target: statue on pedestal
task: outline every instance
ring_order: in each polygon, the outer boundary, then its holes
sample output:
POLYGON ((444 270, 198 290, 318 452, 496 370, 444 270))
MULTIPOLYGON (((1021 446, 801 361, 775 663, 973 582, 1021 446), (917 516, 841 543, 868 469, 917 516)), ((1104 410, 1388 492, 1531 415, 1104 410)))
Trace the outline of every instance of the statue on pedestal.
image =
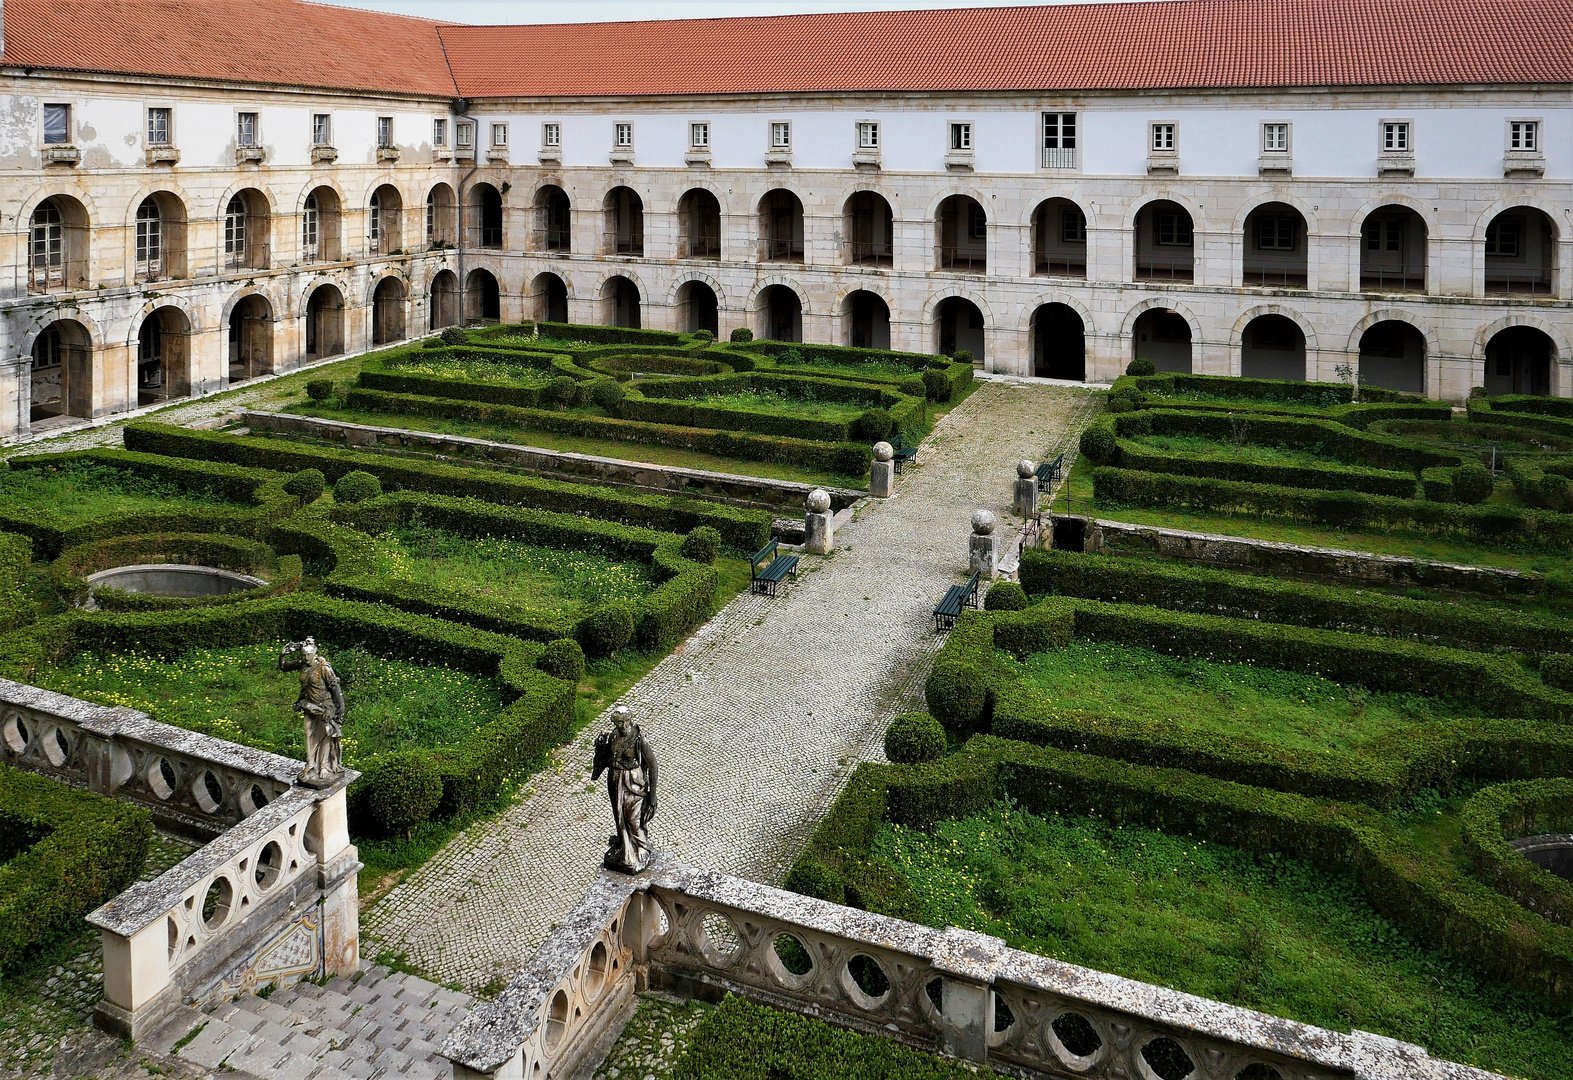
POLYGON ((280 658, 280 671, 299 671, 300 693, 293 707, 304 716, 307 753, 307 766, 299 780, 308 786, 321 787, 335 783, 343 773, 341 743, 345 706, 340 682, 327 659, 320 654, 312 636, 303 641, 286 644, 280 658))
POLYGON ((641 872, 649 862, 651 847, 646 829, 656 812, 657 761, 628 708, 620 705, 613 712, 613 729, 598 736, 595 743, 592 783, 605 771, 616 832, 610 837, 603 865, 608 869, 629 873, 641 872))

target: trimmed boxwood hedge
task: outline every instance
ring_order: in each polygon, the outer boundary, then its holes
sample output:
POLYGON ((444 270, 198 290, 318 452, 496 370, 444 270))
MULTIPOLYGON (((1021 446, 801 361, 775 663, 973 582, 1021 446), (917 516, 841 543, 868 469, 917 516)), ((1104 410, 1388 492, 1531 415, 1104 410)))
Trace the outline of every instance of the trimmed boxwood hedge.
MULTIPOLYGON (((1144 392, 1162 394, 1188 394, 1325 407, 1351 404, 1354 390, 1349 384, 1265 379, 1180 373, 1165 373, 1132 378, 1144 392)), ((1365 385, 1360 387, 1363 403, 1411 403, 1421 405, 1436 405, 1422 397, 1365 385)))
POLYGON ((32 542, 29 538, 17 534, 0 532, 0 626, 21 626, 31 621, 35 613, 35 606, 29 595, 27 579, 31 561, 32 542))
POLYGON ((65 784, 0 763, 0 973, 13 970, 35 956, 42 945, 79 929, 83 917, 135 882, 146 859, 154 830, 151 815, 143 808, 70 787, 65 784))
POLYGON ((1489 787, 1473 796, 1460 815, 1461 839, 1465 853, 1481 877, 1525 907, 1562 926, 1573 926, 1573 884, 1547 871, 1513 849, 1507 841, 1519 837, 1552 833, 1573 833, 1573 778, 1552 778, 1489 787))
POLYGON ((296 555, 277 559, 265 544, 244 538, 214 534, 169 533, 123 536, 89 543, 69 549, 50 565, 50 582, 60 601, 71 606, 87 602, 90 590, 97 607, 106 610, 162 610, 235 603, 293 590, 300 585, 302 562, 296 555), (86 579, 91 574, 114 567, 147 563, 175 563, 213 567, 261 577, 270 584, 259 589, 202 597, 170 597, 150 595, 100 586, 90 589, 86 579))
POLYGON ((1490 398, 1470 398, 1467 403, 1467 415, 1470 422, 1504 424, 1541 431, 1566 438, 1573 438, 1573 399, 1546 397, 1527 395, 1504 395, 1490 398))
POLYGON ((1411 473, 1432 466, 1457 466, 1465 460, 1457 453, 1438 450, 1417 442, 1366 433, 1338 421, 1313 417, 1148 407, 1111 418, 1117 435, 1124 437, 1143 435, 1202 437, 1224 443, 1308 448, 1346 465, 1382 470, 1403 470, 1411 473))
POLYGON ((700 345, 691 335, 672 332, 593 325, 540 322, 535 324, 540 336, 568 341, 583 341, 602 344, 670 345, 675 344, 700 345))
POLYGON ((1160 449, 1130 440, 1118 439, 1113 462, 1123 468, 1143 471, 1282 485, 1287 487, 1329 490, 1348 490, 1407 499, 1416 495, 1416 480, 1412 473, 1344 465, 1293 465, 1248 460, 1237 456, 1160 449))

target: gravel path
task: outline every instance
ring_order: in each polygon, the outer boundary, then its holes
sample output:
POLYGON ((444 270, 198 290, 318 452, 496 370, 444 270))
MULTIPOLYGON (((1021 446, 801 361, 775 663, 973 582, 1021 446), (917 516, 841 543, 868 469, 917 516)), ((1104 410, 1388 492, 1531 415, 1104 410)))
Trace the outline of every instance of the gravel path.
MULTIPOLYGON (((990 381, 942 420, 890 500, 867 504, 837 536, 837 551, 828 558, 805 557, 799 578, 774 599, 745 594, 731 603, 625 695, 661 761, 660 811, 652 827, 656 844, 689 863, 763 881, 778 881, 857 761, 881 758, 882 733, 892 714, 921 701, 922 681, 944 637, 933 633, 932 606, 949 584, 965 579, 970 514, 981 506, 999 512, 1003 537, 1014 535, 1008 507, 1016 460, 1042 460, 1072 447, 1093 400, 1088 392, 1037 384, 990 381)), ((603 786, 588 780, 596 722, 560 751, 519 804, 463 833, 362 916, 365 953, 391 949, 437 979, 477 989, 513 973, 578 901, 596 873, 610 823, 603 786)))

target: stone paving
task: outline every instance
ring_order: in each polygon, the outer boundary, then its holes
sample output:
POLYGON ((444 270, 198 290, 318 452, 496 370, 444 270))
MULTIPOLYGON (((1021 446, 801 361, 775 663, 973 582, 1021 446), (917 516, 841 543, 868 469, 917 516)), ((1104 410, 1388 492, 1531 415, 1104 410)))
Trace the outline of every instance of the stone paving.
MULTIPOLYGON (((657 845, 690 864, 763 881, 778 881, 857 761, 880 758, 883 730, 894 713, 921 702, 923 678, 944 638, 933 631, 932 607, 947 586, 965 578, 970 514, 982 506, 1000 514, 1002 538, 1011 536, 1009 503, 1016 461, 1069 451, 1094 402, 1086 391, 1009 381, 987 381, 938 425, 889 501, 866 504, 837 535, 837 550, 828 558, 805 557, 801 575, 775 598, 744 595, 730 604, 625 695, 661 760, 659 812, 652 829, 657 845)), ((603 719, 559 751, 519 804, 459 836, 361 917, 366 954, 388 950, 441 981, 476 990, 511 975, 580 899, 597 871, 610 823, 603 786, 589 781, 593 741, 603 719)))

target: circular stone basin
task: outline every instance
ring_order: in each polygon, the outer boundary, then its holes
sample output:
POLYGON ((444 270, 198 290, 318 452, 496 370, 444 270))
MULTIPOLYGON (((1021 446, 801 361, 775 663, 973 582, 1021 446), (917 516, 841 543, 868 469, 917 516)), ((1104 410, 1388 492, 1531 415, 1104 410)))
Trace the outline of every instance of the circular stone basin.
POLYGON ((145 564, 117 567, 95 573, 86 578, 89 587, 105 587, 132 593, 174 598, 206 598, 264 587, 268 582, 256 577, 218 568, 183 564, 145 564))
POLYGON ((1511 846, 1535 864, 1563 879, 1573 882, 1573 834, 1543 834, 1510 841, 1511 846))

